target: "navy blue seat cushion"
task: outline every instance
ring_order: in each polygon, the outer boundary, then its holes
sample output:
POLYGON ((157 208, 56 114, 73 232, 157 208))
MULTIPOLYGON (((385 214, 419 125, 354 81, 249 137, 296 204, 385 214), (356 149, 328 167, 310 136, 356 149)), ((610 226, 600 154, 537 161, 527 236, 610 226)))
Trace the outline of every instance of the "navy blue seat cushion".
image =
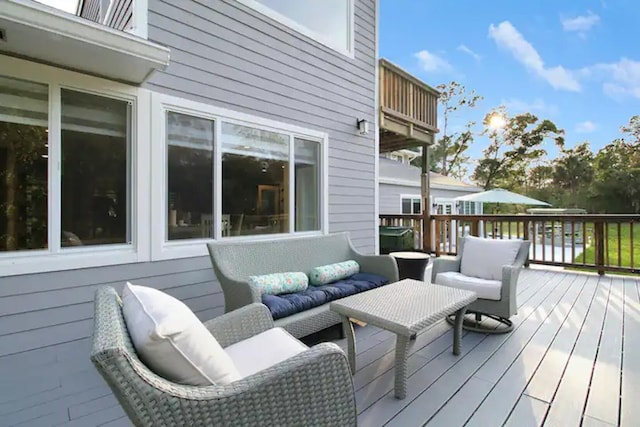
POLYGON ((387 279, 379 275, 364 273, 357 273, 350 277, 326 285, 318 286, 309 286, 307 290, 295 293, 275 295, 262 295, 262 303, 268 307, 274 319, 278 319, 319 306, 331 301, 381 286, 388 283, 387 279))

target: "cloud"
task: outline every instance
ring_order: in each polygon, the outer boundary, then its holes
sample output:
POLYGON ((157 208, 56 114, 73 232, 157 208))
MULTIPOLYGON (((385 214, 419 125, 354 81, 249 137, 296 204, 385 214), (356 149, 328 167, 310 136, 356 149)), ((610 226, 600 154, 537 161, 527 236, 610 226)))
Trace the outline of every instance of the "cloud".
POLYGON ((534 99, 532 102, 527 102, 517 98, 510 98, 501 100, 501 105, 504 105, 510 113, 516 114, 529 112, 532 113, 545 114, 553 117, 559 113, 559 109, 557 105, 547 104, 543 99, 539 98, 534 99))
POLYGON ((565 32, 576 32, 579 34, 583 35, 587 32, 593 27, 600 22, 600 17, 589 10, 586 15, 577 16, 572 18, 561 19, 562 27, 565 32))
POLYGON ((426 50, 422 50, 414 55, 418 60, 421 66, 425 71, 435 73, 448 73, 453 71, 452 65, 445 59, 441 57, 426 50))
POLYGON ((481 61, 481 56, 465 45, 463 44, 462 44, 457 47, 457 51, 458 50, 467 54, 473 58, 477 61, 481 61))
POLYGON ((631 97, 640 99, 640 62, 623 57, 618 62, 610 63, 601 63, 586 67, 580 70, 580 75, 585 78, 590 78, 603 81, 602 88, 604 93, 608 96, 619 100, 627 97, 631 97))
POLYGON ((503 21, 495 27, 492 23, 489 28, 489 37, 493 39, 499 47, 510 52, 518 62, 524 65, 527 70, 543 79, 555 89, 577 92, 581 90, 580 84, 572 72, 561 66, 550 67, 546 67, 541 57, 537 51, 509 21, 503 21))
POLYGON ((585 122, 581 122, 576 125, 576 132, 579 133, 591 133, 595 131, 597 127, 595 123, 591 121, 583 121, 585 122))

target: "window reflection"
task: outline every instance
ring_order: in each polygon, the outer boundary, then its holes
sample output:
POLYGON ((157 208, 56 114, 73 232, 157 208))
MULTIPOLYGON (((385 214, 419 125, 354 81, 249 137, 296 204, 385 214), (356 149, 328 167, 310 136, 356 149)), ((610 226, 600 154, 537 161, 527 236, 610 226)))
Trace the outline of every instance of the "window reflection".
POLYGON ((48 219, 48 113, 48 86, 10 78, 0 77, 0 252, 34 249, 42 249, 47 247, 48 219))
POLYGON ((295 170, 295 210, 296 216, 295 231, 314 231, 320 229, 319 214, 319 209, 320 205, 319 200, 320 177, 319 173, 320 153, 320 145, 317 141, 312 141, 299 138, 295 138, 294 142, 295 170))
POLYGON ((172 112, 167 112, 168 178, 168 217, 167 234, 168 240, 175 240, 199 238, 214 238, 213 221, 213 158, 214 122, 210 120, 172 112))
POLYGON ((61 154, 62 158, 61 203, 62 247, 130 243, 130 180, 129 107, 128 102, 64 89, 61 92, 62 107, 61 154))
POLYGON ((222 123, 222 215, 221 222, 224 235, 247 235, 285 233, 289 232, 289 136, 281 134, 229 123, 222 123))
POLYGON ((338 48, 346 50, 350 49, 350 44, 349 35, 350 31, 349 0, 306 0, 302 1, 280 0, 255 0, 258 2, 289 19, 321 36, 327 43, 338 48))

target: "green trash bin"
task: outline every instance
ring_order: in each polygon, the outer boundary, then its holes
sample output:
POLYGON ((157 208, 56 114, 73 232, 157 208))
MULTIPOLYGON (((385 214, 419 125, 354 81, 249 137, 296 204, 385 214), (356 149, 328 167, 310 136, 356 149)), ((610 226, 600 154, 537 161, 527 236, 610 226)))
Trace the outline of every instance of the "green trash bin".
POLYGON ((408 227, 379 226, 380 252, 382 254, 387 254, 391 252, 399 251, 414 250, 414 233, 412 228, 408 227))

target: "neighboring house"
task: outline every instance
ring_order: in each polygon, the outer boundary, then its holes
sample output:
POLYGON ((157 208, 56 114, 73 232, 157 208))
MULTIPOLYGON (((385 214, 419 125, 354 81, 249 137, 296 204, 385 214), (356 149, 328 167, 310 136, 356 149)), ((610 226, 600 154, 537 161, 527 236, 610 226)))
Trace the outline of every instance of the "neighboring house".
MULTIPOLYGON (((421 154, 406 150, 387 153, 379 159, 379 204, 380 214, 422 214, 421 191, 421 169, 410 164, 411 160, 421 154)), ((482 214, 482 203, 470 202, 458 202, 454 199, 464 195, 484 191, 481 188, 456 179, 431 172, 430 177, 430 195, 432 214, 482 214)))
POLYGON ((378 9, 376 0, 342 0, 308 3, 259 0, 128 1, 129 11, 117 2, 81 1, 77 17, 28 0, 0 0, 0 309, 0 425, 101 425, 128 425, 122 411, 89 360, 94 291, 106 284, 120 289, 126 281, 159 288, 181 299, 203 320, 224 313, 224 300, 207 256, 205 242, 214 239, 282 239, 348 230, 355 246, 365 253, 377 252, 376 125, 378 9), (355 124, 364 119, 371 130, 363 135, 355 124), (92 21, 129 30, 123 32, 92 21))

